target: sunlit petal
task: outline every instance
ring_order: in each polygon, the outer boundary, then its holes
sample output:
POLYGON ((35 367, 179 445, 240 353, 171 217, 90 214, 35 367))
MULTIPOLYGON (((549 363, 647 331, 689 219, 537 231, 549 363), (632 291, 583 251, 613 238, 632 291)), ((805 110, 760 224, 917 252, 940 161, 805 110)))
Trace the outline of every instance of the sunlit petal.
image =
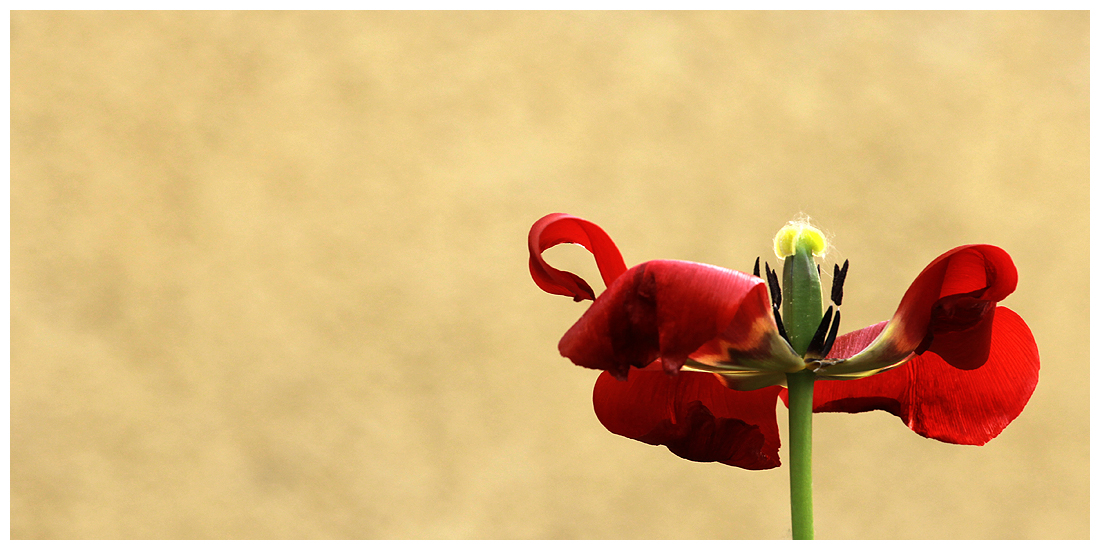
POLYGON ((765 284, 761 279, 739 272, 697 263, 669 260, 655 260, 634 267, 615 280, 559 342, 559 351, 578 365, 608 371, 620 378, 625 378, 630 367, 641 368, 659 360, 668 373, 676 373, 689 357, 698 361, 748 361, 757 364, 776 364, 771 370, 800 369, 803 363, 777 333, 765 284))
POLYGON ((903 362, 913 353, 935 352, 946 362, 959 369, 972 369, 984 364, 989 352, 989 337, 993 308, 1016 288, 1017 272, 1009 255, 999 248, 991 245, 967 245, 948 251, 929 264, 909 287, 893 317, 872 343, 846 361, 822 369, 821 374, 836 376, 872 374, 903 362))

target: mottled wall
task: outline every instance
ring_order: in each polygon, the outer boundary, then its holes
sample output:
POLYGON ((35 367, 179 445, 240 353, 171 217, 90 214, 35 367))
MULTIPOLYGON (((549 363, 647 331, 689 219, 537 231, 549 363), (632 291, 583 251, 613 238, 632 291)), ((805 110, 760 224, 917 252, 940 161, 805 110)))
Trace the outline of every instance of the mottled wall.
MULTIPOLYGON (((748 271, 784 221, 805 212, 834 237, 831 262, 851 259, 842 328, 853 329, 888 318, 908 284, 930 259, 958 244, 988 241, 1011 252, 1020 272, 1019 290, 1004 302, 1030 322, 1043 359, 1040 383, 1029 407, 1002 435, 984 447, 960 447, 922 439, 886 413, 819 415, 815 420, 817 532, 823 538, 1080 538, 1089 536, 1088 381, 1089 15, 1085 13, 13 13, 11 17, 11 537, 694 538, 781 538, 789 535, 786 467, 759 473, 684 461, 668 452, 607 433, 591 412, 592 373, 557 354, 556 341, 587 306, 541 292, 528 278, 525 236, 532 221, 557 210, 593 219, 616 239, 630 265, 654 258, 689 259, 748 271)), ((591 256, 572 248, 551 251, 553 262, 593 277, 591 256)))

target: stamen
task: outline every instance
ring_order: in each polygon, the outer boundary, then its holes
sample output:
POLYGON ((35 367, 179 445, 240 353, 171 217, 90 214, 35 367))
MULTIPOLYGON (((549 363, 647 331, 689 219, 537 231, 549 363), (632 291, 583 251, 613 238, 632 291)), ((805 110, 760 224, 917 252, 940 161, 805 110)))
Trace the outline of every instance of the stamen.
POLYGON ((760 276, 760 257, 757 257, 753 270, 753 275, 759 278, 760 276))
POLYGON ((838 309, 834 318, 833 323, 828 336, 823 346, 821 354, 822 357, 828 357, 828 355, 831 351, 836 339, 840 322, 840 311, 838 309))
POLYGON ((782 320, 778 306, 773 304, 773 312, 777 327, 779 335, 790 344, 790 340, 786 333, 782 320))
POLYGON ((776 271, 771 269, 769 265, 765 261, 765 270, 767 277, 769 289, 770 290, 773 308, 778 309, 782 303, 782 292, 779 283, 776 271))
POLYGON ((834 264, 834 272, 831 293, 831 300, 839 307, 841 303, 843 295, 843 286, 849 265, 849 260, 844 260, 843 269, 834 264))
POLYGON ((834 313, 833 306, 829 306, 821 320, 817 329, 807 348, 805 357, 819 358, 824 357, 822 353, 829 329, 834 313))

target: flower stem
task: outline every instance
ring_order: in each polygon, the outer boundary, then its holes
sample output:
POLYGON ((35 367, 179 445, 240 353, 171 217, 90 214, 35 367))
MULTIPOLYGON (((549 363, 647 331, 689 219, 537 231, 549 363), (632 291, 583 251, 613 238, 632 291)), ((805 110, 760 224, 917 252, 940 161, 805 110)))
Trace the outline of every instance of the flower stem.
MULTIPOLYGON (((787 327, 788 341, 797 354, 805 356, 820 326, 827 324, 822 317, 822 301, 819 271, 813 255, 823 252, 826 244, 821 232, 807 225, 789 224, 776 237, 776 253, 784 258, 783 273, 783 318, 787 327)), ((787 373, 790 451, 790 490, 792 521, 792 537, 797 541, 814 539, 812 491, 812 420, 814 372, 805 370, 787 373)))
POLYGON ((790 494, 792 521, 792 538, 796 540, 810 540, 814 538, 812 488, 812 416, 814 373, 807 370, 787 374, 788 387, 790 462, 790 494))

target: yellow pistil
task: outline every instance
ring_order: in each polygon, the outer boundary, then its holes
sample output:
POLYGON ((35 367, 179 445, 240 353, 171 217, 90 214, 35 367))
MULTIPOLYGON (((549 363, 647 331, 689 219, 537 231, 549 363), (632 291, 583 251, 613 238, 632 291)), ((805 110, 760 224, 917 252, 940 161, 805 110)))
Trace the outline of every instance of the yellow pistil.
POLYGON ((815 256, 824 256, 827 246, 827 242, 823 233, 805 221, 792 221, 783 227, 776 235, 773 242, 775 253, 781 260, 795 254, 796 249, 806 249, 815 256))

